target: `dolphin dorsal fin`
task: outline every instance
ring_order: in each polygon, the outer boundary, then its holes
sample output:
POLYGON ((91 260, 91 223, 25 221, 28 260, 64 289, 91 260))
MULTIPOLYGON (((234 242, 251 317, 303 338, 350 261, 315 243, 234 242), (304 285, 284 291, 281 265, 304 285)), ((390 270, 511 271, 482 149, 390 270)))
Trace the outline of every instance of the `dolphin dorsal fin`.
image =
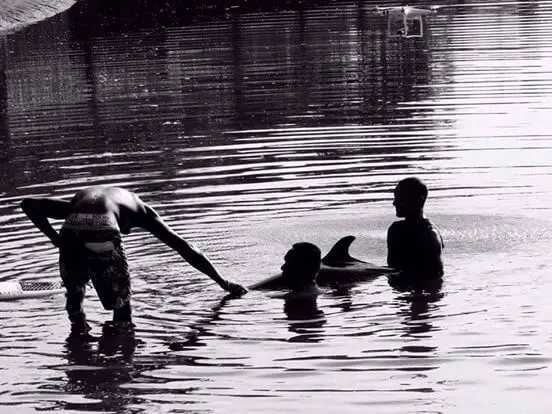
POLYGON ((351 257, 349 253, 349 248, 352 243, 355 239, 355 237, 350 235, 342 238, 332 247, 327 255, 322 259, 322 263, 327 266, 334 266, 337 264, 342 263, 353 260, 357 260, 351 257))

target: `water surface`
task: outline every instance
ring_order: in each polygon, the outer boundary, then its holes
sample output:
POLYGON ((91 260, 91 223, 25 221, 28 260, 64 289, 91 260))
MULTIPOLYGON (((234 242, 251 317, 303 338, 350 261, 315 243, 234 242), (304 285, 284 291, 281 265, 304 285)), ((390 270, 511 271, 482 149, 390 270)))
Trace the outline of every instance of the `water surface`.
POLYGON ((384 278, 328 291, 299 309, 267 293, 252 292, 240 299, 226 301, 221 290, 148 234, 138 230, 125 238, 133 277, 135 331, 114 334, 105 323, 110 317, 90 290, 85 308, 100 342, 85 346, 65 341, 69 330, 62 297, 0 303, 0 403, 2 412, 42 411, 140 413, 258 411, 275 412, 442 412, 548 412, 550 372, 550 275, 552 140, 548 120, 552 102, 551 2, 466 2, 448 5, 424 21, 424 38, 390 38, 385 19, 372 14, 374 2, 346 2, 294 10, 230 13, 216 17, 172 19, 167 26, 145 19, 131 25, 116 21, 108 26, 79 8, 0 40, 0 175, 0 280, 57 279, 57 253, 18 209, 22 196, 68 196, 89 183, 127 186, 156 208, 173 228, 203 249, 225 276, 246 285, 276 272, 289 245, 300 240, 315 242, 326 252, 344 234, 357 236, 351 253, 360 258, 384 265, 386 229, 393 220, 392 190, 397 181, 409 175, 421 176, 431 188, 426 212, 441 228, 445 241, 446 279, 440 295, 421 297, 391 289, 384 278))

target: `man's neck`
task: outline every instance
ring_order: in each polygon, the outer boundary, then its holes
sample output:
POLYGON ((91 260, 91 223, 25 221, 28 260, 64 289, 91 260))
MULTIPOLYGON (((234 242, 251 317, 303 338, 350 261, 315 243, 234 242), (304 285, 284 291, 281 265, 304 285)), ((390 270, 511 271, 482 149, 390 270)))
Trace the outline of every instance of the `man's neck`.
POLYGON ((425 219, 425 216, 422 210, 421 212, 414 214, 406 216, 405 217, 405 221, 410 222, 419 222, 425 219))

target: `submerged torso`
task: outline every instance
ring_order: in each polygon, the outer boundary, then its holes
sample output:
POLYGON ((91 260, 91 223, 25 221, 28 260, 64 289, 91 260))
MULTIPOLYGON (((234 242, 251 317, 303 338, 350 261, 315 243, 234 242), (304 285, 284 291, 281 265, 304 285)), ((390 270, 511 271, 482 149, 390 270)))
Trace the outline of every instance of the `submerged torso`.
POLYGON ((418 220, 409 220, 397 221, 392 224, 389 230, 388 259, 388 265, 402 271, 412 273, 419 277, 429 278, 442 276, 443 272, 443 266, 440 251, 444 246, 440 232, 429 219, 425 218, 418 220), (440 245, 440 249, 427 248, 436 240, 440 245))

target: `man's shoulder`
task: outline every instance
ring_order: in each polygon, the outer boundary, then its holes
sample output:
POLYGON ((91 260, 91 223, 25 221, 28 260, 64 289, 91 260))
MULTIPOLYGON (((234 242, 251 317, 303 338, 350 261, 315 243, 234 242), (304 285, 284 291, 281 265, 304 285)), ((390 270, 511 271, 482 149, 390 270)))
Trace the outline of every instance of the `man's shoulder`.
POLYGON ((439 229, 432 221, 427 218, 425 219, 427 228, 427 232, 431 237, 433 239, 443 247, 444 245, 443 239, 441 233, 439 229))
POLYGON ((105 187, 104 190, 105 195, 114 203, 119 206, 125 207, 130 210, 138 212, 143 209, 144 204, 142 200, 133 192, 129 190, 125 189, 121 187, 105 187))
POLYGON ((426 226, 426 228, 430 231, 435 233, 439 235, 440 234, 440 230, 439 229, 430 219, 426 218, 424 219, 426 226))
POLYGON ((102 191, 107 195, 114 198, 130 198, 134 196, 133 192, 124 188, 115 186, 107 186, 102 188, 102 191))
POLYGON ((433 235, 437 237, 437 238, 441 238, 440 233, 438 227, 434 225, 432 221, 425 217, 422 221, 412 222, 408 222, 405 220, 401 220, 393 222, 389 227, 388 234, 392 235, 401 234, 407 234, 413 236, 433 235))
POLYGON ((398 221, 394 221, 389 227, 391 229, 400 228, 404 226, 405 222, 405 220, 396 220, 398 221))
POLYGON ((388 231, 389 233, 393 233, 401 231, 404 231, 405 227, 405 221, 403 220, 397 220, 399 221, 395 221, 389 226, 388 231))

